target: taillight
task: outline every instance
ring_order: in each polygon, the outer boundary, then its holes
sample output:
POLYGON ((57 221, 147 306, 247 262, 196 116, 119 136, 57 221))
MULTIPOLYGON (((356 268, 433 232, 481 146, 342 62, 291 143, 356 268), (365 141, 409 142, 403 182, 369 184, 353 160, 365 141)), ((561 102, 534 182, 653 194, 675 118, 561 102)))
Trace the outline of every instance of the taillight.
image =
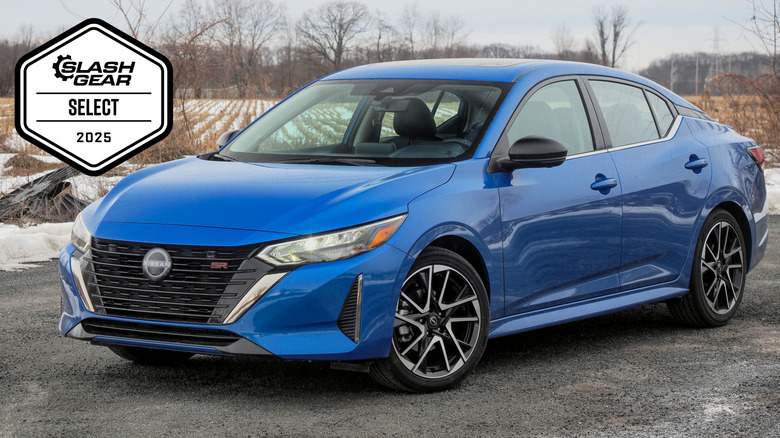
POLYGON ((763 169, 765 161, 765 156, 763 151, 760 146, 754 146, 747 148, 747 150, 751 157, 762 172, 763 172, 763 169))

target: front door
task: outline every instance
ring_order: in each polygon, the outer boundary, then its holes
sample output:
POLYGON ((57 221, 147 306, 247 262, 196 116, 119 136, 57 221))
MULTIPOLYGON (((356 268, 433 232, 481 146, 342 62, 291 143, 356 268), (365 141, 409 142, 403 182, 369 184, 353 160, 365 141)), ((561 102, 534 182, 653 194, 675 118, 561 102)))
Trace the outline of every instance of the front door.
POLYGON ((502 139, 510 144, 523 137, 534 135, 552 138, 564 144, 569 151, 566 161, 559 167, 524 169, 492 174, 499 189, 503 231, 505 293, 505 314, 510 315, 611 293, 619 290, 618 272, 621 259, 621 190, 616 169, 611 157, 605 150, 597 150, 594 146, 594 136, 578 82, 573 79, 555 82, 539 88, 525 101, 502 139))

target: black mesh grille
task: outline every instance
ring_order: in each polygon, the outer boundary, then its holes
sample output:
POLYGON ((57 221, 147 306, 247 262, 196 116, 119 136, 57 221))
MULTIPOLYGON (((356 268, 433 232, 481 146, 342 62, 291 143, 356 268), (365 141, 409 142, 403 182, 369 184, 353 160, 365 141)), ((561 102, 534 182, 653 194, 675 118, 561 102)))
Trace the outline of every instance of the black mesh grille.
POLYGON ((362 275, 358 275, 353 282, 338 319, 337 324, 340 330, 348 337, 356 343, 359 341, 359 333, 360 327, 359 323, 360 313, 360 305, 362 289, 362 275))
POLYGON ((91 319, 87 319, 82 324, 83 329, 88 333, 93 335, 159 342, 211 346, 228 346, 241 339, 238 335, 224 330, 210 329, 183 328, 171 326, 165 326, 132 322, 91 319))
POLYGON ((215 324, 221 323, 254 281, 269 270, 268 266, 254 258, 248 258, 256 246, 210 248, 204 247, 161 245, 116 241, 93 238, 85 272, 90 295, 97 313, 114 316, 150 320, 186 323, 215 324), (145 276, 142 269, 143 258, 150 249, 159 247, 165 249, 171 255, 172 265, 170 273, 162 281, 152 281, 145 276))

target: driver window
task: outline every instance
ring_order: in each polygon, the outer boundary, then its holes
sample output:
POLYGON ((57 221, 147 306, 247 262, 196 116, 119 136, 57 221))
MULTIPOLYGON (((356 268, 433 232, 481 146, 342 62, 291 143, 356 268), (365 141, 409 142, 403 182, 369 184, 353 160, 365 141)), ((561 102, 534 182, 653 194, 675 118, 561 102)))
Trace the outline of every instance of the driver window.
POLYGON ((525 103, 508 131, 508 139, 510 145, 522 138, 533 135, 551 138, 560 142, 568 149, 568 156, 593 151, 594 147, 590 127, 582 99, 575 81, 569 80, 553 83, 540 89, 525 103))

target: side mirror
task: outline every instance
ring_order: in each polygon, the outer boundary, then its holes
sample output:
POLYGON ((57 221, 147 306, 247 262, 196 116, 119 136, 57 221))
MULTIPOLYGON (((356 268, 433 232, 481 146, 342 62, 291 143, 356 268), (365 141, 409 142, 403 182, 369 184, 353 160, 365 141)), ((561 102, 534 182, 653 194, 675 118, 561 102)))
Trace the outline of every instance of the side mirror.
POLYGON ((242 129, 236 129, 234 130, 230 130, 222 134, 217 140, 216 144, 218 148, 221 148, 231 141, 241 130, 242 129))
POLYGON ((519 168, 531 168, 554 167, 561 165, 565 160, 568 152, 565 146, 561 143, 553 139, 539 136, 527 136, 516 141, 509 149, 509 158, 505 159, 500 162, 501 167, 505 170, 511 170, 519 168))

